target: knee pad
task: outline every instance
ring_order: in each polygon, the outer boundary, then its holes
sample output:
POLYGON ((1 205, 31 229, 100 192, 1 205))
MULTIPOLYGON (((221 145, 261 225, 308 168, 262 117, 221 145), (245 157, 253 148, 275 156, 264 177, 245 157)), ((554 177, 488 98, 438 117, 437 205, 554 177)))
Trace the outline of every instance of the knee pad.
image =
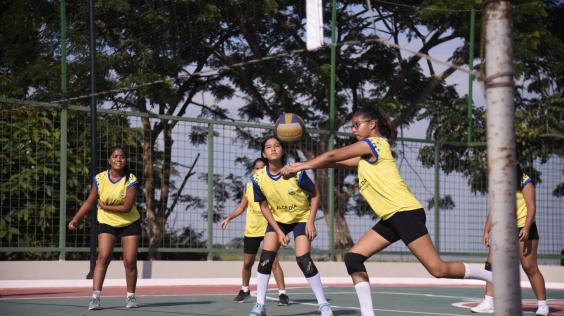
POLYGON ((314 276, 319 273, 311 257, 310 253, 308 253, 304 255, 296 258, 297 263, 306 278, 309 278, 314 276))
POLYGON ((263 249, 258 266, 257 271, 262 274, 271 274, 273 263, 275 259, 277 254, 276 252, 268 251, 263 249))
POLYGON ((367 259, 368 258, 364 256, 356 253, 349 252, 345 254, 344 259, 347 270, 349 274, 360 272, 366 272, 366 267, 365 269, 364 263, 367 259))
POLYGON ((492 270, 492 268, 491 263, 486 261, 484 267, 484 269, 491 272, 492 270))

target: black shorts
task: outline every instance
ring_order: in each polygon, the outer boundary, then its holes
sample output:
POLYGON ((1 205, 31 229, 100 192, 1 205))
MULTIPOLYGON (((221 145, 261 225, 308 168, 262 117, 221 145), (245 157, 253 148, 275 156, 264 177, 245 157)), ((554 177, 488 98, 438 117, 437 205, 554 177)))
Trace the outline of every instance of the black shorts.
MULTIPOLYGON (((294 239, 301 235, 305 235, 306 222, 299 222, 290 224, 286 224, 277 222, 277 223, 286 236, 288 233, 293 232, 294 239)), ((274 230, 270 224, 268 224, 266 230, 267 234, 269 232, 274 232, 274 230)))
POLYGON ((98 234, 107 233, 113 235, 117 238, 121 238, 127 236, 141 236, 141 226, 139 220, 131 224, 123 227, 115 227, 102 223, 98 223, 98 234))
POLYGON ((264 238, 265 237, 250 237, 244 236, 243 242, 244 246, 244 253, 247 254, 251 254, 256 255, 257 253, 261 243, 264 238))
MULTIPOLYGON (((529 231, 528 241, 529 240, 539 240, 539 236, 537 227, 536 222, 533 222, 529 231)), ((518 235, 519 233, 521 229, 522 228, 518 228, 518 235)))
POLYGON ((372 229, 388 241, 392 243, 400 239, 408 246, 413 241, 429 233, 425 225, 426 219, 425 211, 421 208, 416 210, 398 212, 386 220, 380 220, 372 229))

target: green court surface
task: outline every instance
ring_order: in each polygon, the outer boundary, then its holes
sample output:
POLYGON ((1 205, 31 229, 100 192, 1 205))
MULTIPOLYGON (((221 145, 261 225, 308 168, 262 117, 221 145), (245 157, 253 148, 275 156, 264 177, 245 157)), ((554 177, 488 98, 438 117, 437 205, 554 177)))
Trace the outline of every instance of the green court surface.
MULTIPOLYGON (((87 311, 89 297, 84 295, 76 296, 46 298, 39 292, 12 298, 4 295, 0 302, 0 315, 150 315, 154 316, 175 315, 248 315, 255 301, 254 296, 246 303, 233 303, 232 299, 235 293, 156 295, 137 295, 140 307, 136 309, 125 309, 123 296, 102 296, 102 311, 87 311)), ((468 308, 475 305, 483 295, 483 289, 463 287, 427 287, 411 286, 407 287, 383 286, 374 286, 372 290, 376 315, 473 315, 468 308)), ((277 291, 268 291, 267 315, 297 316, 302 315, 319 315, 315 298, 309 288, 289 288, 288 293, 292 303, 288 306, 277 306, 277 291)), ((326 287, 326 296, 333 307, 334 315, 360 315, 357 299, 353 287, 326 287)), ((564 315, 564 291, 549 291, 549 304, 553 316, 564 315)), ((536 308, 536 302, 530 289, 523 289, 524 315, 533 315, 536 308)))

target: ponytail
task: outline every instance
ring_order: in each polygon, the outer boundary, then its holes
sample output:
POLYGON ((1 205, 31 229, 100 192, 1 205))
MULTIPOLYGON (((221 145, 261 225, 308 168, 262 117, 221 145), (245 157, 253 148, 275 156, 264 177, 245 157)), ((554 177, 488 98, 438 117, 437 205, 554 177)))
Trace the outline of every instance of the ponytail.
POLYGON ((363 117, 367 119, 375 120, 377 122, 378 130, 382 136, 386 137, 392 144, 397 138, 397 131, 395 127, 392 123, 388 115, 380 108, 376 106, 366 106, 356 111, 353 116, 359 116, 363 117))

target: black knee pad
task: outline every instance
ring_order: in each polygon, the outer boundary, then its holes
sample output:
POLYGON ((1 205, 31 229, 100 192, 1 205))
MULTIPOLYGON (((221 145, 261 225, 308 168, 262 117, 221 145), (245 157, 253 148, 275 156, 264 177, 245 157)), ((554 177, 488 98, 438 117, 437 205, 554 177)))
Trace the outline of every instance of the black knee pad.
POLYGON ((492 270, 492 268, 491 263, 486 261, 485 264, 484 269, 491 272, 492 270))
POLYGON ((257 271, 262 274, 271 274, 273 263, 275 259, 277 254, 276 252, 268 251, 263 249, 258 266, 257 271))
POLYGON ((360 272, 366 272, 366 267, 365 269, 364 263, 367 259, 368 258, 364 256, 356 253, 349 252, 345 254, 344 259, 347 270, 349 274, 360 272))
POLYGON ((297 263, 306 278, 309 278, 314 276, 319 273, 311 257, 310 253, 308 253, 304 255, 296 258, 297 263))

